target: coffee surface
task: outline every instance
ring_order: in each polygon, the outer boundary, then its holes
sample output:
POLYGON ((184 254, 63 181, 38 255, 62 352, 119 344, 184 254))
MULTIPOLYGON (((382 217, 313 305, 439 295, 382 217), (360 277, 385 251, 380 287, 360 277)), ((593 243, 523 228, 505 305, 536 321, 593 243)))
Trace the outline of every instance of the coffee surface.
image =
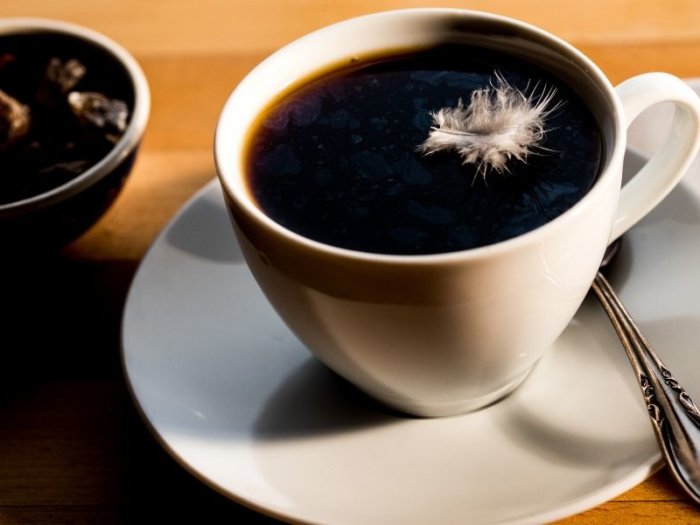
POLYGON ((452 45, 391 56, 377 56, 374 60, 314 77, 265 111, 250 136, 246 158, 247 182, 259 207, 277 223, 310 239, 349 249, 388 254, 426 254, 450 252, 492 244, 525 233, 557 217, 581 199, 595 181, 601 163, 602 149, 600 132, 591 113, 573 89, 535 65, 504 54, 479 48, 452 45), (476 165, 465 164, 455 152, 441 152, 426 156, 418 151, 432 126, 431 112, 457 105, 460 99, 468 105, 472 91, 493 85, 496 72, 527 95, 556 87, 554 102, 560 106, 545 121, 547 131, 535 154, 530 154, 524 162, 511 158, 504 173, 480 173, 476 165))

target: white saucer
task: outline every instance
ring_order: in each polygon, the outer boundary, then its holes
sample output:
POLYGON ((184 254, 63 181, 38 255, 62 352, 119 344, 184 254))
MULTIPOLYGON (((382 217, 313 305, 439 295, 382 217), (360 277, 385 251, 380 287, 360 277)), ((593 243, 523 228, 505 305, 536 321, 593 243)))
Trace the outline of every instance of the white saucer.
MULTIPOLYGON (((506 400, 474 414, 442 419, 413 419, 399 416, 373 404, 310 357, 267 304, 250 275, 235 242, 217 183, 212 181, 185 206, 155 242, 136 275, 126 305, 123 329, 123 356, 126 373, 138 405, 160 441, 184 467, 223 494, 281 519, 314 523, 357 524, 542 523, 585 510, 618 495, 646 478, 659 466, 660 458, 634 376, 601 308, 589 297, 574 321, 523 385, 506 400)), ((700 355, 697 351, 700 326, 700 171, 697 165, 677 190, 650 217, 628 234, 611 279, 652 343, 690 392, 700 392, 700 355)), ((630 154, 628 165, 640 163, 640 157, 630 154)))

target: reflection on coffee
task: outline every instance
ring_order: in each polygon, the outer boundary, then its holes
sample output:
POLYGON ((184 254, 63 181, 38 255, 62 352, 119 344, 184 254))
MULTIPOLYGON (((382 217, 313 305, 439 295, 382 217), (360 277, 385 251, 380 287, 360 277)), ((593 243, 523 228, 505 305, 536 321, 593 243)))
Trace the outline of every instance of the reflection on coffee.
POLYGON ((536 65, 499 52, 458 45, 445 46, 378 57, 310 78, 264 111, 250 135, 246 156, 247 182, 258 205, 269 217, 292 231, 327 244, 360 251, 391 254, 427 254, 449 252, 492 244, 525 233, 559 216, 577 202, 592 186, 601 164, 602 146, 600 133, 592 114, 573 88, 536 65), (444 107, 456 107, 460 100, 469 101, 472 92, 494 84, 495 70, 510 85, 529 95, 540 89, 554 89, 557 108, 546 117, 546 132, 537 148, 523 161, 511 158, 503 171, 487 170, 477 164, 464 163, 459 155, 445 151, 426 156, 419 149, 432 127, 432 114, 444 107))

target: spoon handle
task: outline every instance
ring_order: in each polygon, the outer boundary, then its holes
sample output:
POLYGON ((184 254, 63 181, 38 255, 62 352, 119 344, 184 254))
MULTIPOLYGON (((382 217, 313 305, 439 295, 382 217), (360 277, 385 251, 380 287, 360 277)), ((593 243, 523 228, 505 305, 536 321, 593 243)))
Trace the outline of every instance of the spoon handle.
POLYGON ((611 321, 623 345, 637 376, 658 442, 673 475, 694 501, 700 504, 700 412, 686 391, 673 376, 644 337, 605 277, 598 271, 592 287, 611 321))

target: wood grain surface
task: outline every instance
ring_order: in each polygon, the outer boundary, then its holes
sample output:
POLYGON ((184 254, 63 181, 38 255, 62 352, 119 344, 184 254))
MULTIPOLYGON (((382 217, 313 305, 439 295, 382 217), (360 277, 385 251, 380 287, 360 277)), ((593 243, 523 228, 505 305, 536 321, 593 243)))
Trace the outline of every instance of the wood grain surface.
MULTIPOLYGON (((321 26, 355 15, 393 8, 437 5, 486 10, 529 21, 570 41, 597 62, 614 83, 641 72, 662 70, 684 77, 700 76, 700 2, 693 0, 594 0, 561 2, 553 0, 432 1, 364 0, 93 0, 1 0, 0 16, 39 16, 72 21, 103 32, 128 48, 143 66, 152 90, 152 114, 143 147, 133 172, 116 204, 91 230, 57 255, 6 270, 0 282, 3 307, 0 352, 0 524, 224 523, 273 523, 267 518, 233 503, 201 484, 171 459, 150 435, 134 409, 123 380, 119 356, 120 324, 125 295, 139 262, 162 227, 195 191, 215 176, 211 147, 216 118, 231 89, 262 58, 291 40, 321 26)), ((595 508, 560 522, 569 525, 621 523, 648 524, 700 524, 700 513, 674 485, 665 469, 639 486, 595 508)))

